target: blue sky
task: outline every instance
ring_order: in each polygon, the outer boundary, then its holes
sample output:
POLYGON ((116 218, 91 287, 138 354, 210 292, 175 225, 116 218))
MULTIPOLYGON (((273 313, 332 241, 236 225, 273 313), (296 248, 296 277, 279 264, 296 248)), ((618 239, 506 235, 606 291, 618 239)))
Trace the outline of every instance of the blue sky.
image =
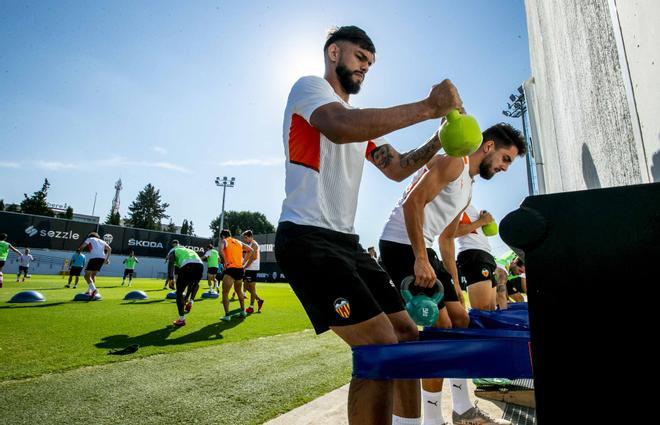
MULTIPOLYGON (((251 2, 245 5, 234 2, 201 1, 23 2, 6 0, 0 5, 0 199, 18 203, 24 194, 37 190, 46 176, 52 184, 48 202, 71 205, 79 213, 91 213, 95 192, 99 192, 95 212, 105 218, 110 208, 116 180, 121 177, 123 184, 121 214, 125 216, 129 204, 147 183, 154 183, 170 206, 168 212, 179 226, 184 218, 194 221, 197 235, 209 235, 208 223, 219 214, 222 193, 212 182, 216 176, 235 176, 238 184, 227 192, 226 209, 261 211, 276 225, 285 191, 282 139, 282 117, 288 91, 298 77, 323 72, 322 46, 328 26, 354 24, 368 31, 377 48, 377 61, 368 74, 360 94, 350 100, 358 107, 381 107, 421 100, 433 84, 450 77, 458 88, 468 111, 485 127, 507 119, 501 113, 508 97, 530 74, 528 46, 523 1, 361 1, 251 2)), ((386 218, 408 182, 394 183, 366 164, 355 225, 365 247, 376 244, 386 218)), ((476 183, 473 198, 476 208, 490 210, 498 220, 524 200, 527 191, 524 160, 517 160, 507 174, 476 183)), ((435 120, 390 134, 387 140, 401 152, 419 146, 439 125, 435 120)), ((498 237, 492 241, 496 255, 507 249, 498 237)), ((520 128, 519 120, 508 121, 520 128)))

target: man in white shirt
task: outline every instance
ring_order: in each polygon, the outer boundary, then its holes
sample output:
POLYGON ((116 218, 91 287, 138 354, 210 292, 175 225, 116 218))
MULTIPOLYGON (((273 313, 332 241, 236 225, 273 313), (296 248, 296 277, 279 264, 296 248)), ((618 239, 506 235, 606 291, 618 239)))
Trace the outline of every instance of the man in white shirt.
POLYGON ((461 216, 456 234, 456 240, 458 247, 457 266, 461 289, 467 290, 471 308, 485 310, 495 310, 496 302, 496 296, 495 289, 498 283, 496 275, 497 264, 491 253, 491 247, 487 237, 482 230, 483 226, 494 221, 492 215, 486 211, 478 211, 471 203, 466 209, 461 216))
MULTIPOLYGON (((398 289, 405 276, 415 275, 415 285, 422 288, 431 288, 439 280, 444 289, 444 297, 438 305, 440 312, 436 327, 466 328, 469 320, 459 282, 455 259, 454 239, 460 216, 471 201, 473 178, 477 175, 490 180, 497 172, 506 171, 516 157, 524 155, 526 147, 520 132, 504 122, 490 127, 483 132, 483 142, 477 151, 464 158, 437 155, 416 174, 402 197, 395 206, 385 226, 379 242, 381 257, 386 270, 398 289), (437 237, 442 261, 441 263, 432 247, 437 237)), ((452 423, 456 425, 505 424, 509 422, 491 418, 471 403, 465 379, 452 379, 453 413, 452 423)), ((440 404, 443 379, 422 379, 422 390, 425 424, 444 424, 440 404)))
POLYGON ((26 247, 24 254, 20 255, 19 260, 19 270, 17 275, 16 282, 19 282, 19 279, 22 273, 23 275, 22 282, 25 282, 26 277, 28 276, 29 270, 30 262, 34 260, 33 256, 30 253, 30 249, 26 247))
POLYGON ((112 249, 105 241, 100 238, 99 234, 95 232, 91 232, 83 243, 80 248, 81 252, 85 252, 89 251, 88 257, 89 259, 85 272, 85 279, 88 284, 88 292, 90 299, 94 299, 98 291, 95 285, 95 278, 97 274, 101 269, 104 264, 108 264, 112 249))
MULTIPOLYGON (((331 329, 350 346, 393 343, 418 339, 418 329, 405 310, 400 297, 387 275, 359 244, 354 225, 360 183, 365 159, 374 164, 390 179, 402 181, 424 165, 441 146, 436 132, 419 148, 406 153, 398 153, 382 136, 429 119, 439 119, 455 109, 463 110, 461 100, 455 87, 448 79, 433 87, 426 98, 417 102, 381 109, 355 109, 348 103, 350 94, 357 94, 375 58, 375 48, 370 38, 361 28, 345 26, 330 31, 323 49, 325 64, 325 77, 308 76, 300 78, 291 89, 286 106, 283 125, 283 141, 286 159, 285 197, 276 236, 275 251, 277 261, 307 313, 317 333, 331 329)), ((350 424, 376 424, 403 423, 411 410, 419 410, 419 391, 414 392, 414 380, 400 381, 352 379, 349 392, 348 417, 350 424)))
POLYGON ((254 312, 254 304, 257 300, 257 312, 261 312, 265 300, 259 297, 256 291, 256 287, 257 273, 260 269, 260 245, 254 240, 252 230, 247 230, 242 233, 243 242, 252 248, 252 252, 247 254, 245 260, 246 267, 245 268, 244 287, 250 294, 250 305, 245 311, 250 314, 254 312))

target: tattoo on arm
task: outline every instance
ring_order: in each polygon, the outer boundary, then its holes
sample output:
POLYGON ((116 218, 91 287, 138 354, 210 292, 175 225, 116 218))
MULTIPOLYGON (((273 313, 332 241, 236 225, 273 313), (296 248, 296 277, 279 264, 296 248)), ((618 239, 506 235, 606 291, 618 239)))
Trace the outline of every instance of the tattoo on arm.
POLYGON ((401 168, 417 167, 428 162, 439 149, 442 146, 436 136, 425 144, 418 148, 405 153, 401 154, 400 164, 401 168))
POLYGON ((386 144, 378 147, 371 152, 371 155, 374 163, 378 168, 385 169, 392 163, 393 155, 391 146, 386 144))

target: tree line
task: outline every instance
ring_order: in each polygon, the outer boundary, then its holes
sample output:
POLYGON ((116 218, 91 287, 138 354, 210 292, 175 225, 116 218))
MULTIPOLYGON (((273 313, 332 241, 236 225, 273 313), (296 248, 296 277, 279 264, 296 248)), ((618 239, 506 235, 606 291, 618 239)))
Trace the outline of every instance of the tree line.
MULTIPOLYGON (((165 231, 176 233, 177 227, 167 213, 167 208, 171 205, 161 199, 160 191, 149 182, 138 194, 128 208, 128 212, 122 223, 121 214, 110 211, 105 220, 105 224, 119 225, 150 230, 165 231), (168 224, 162 225, 163 219, 170 219, 168 224)), ((25 194, 20 204, 10 204, 5 206, 4 200, 0 199, 0 211, 17 212, 36 215, 69 219, 73 218, 74 209, 69 206, 64 213, 55 213, 48 205, 46 200, 50 184, 47 178, 40 189, 29 196, 25 194)), ((275 227, 269 222, 263 213, 248 211, 225 211, 224 226, 236 235, 247 229, 251 230, 256 234, 271 233, 275 231, 275 227)), ((195 236, 194 224, 192 220, 184 219, 178 233, 195 236)), ((215 239, 219 236, 220 215, 211 221, 209 227, 215 239)))

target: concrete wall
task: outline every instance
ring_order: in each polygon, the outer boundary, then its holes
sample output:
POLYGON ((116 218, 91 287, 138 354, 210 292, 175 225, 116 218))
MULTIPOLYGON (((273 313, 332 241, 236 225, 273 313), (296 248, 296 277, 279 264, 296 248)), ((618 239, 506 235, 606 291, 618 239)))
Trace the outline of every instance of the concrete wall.
POLYGON ((658 27, 660 23, 660 1, 654 0, 615 0, 615 9, 620 25, 622 40, 631 80, 631 86, 637 111, 648 169, 652 181, 660 182, 660 31, 658 27))
MULTIPOLYGON (((563 1, 525 0, 529 37, 533 92, 528 98, 533 137, 543 159, 543 175, 545 186, 540 192, 547 193, 635 184, 652 181, 642 136, 620 31, 614 0, 567 0, 563 1)), ((643 91, 649 84, 649 80, 658 82, 657 74, 637 82, 643 91)), ((635 25, 635 20, 627 14, 626 26, 635 25)), ((645 33, 645 37, 657 40, 657 37, 645 33)), ((640 50, 637 55, 641 60, 645 53, 640 50)), ((658 119, 653 119, 655 127, 658 119)))

